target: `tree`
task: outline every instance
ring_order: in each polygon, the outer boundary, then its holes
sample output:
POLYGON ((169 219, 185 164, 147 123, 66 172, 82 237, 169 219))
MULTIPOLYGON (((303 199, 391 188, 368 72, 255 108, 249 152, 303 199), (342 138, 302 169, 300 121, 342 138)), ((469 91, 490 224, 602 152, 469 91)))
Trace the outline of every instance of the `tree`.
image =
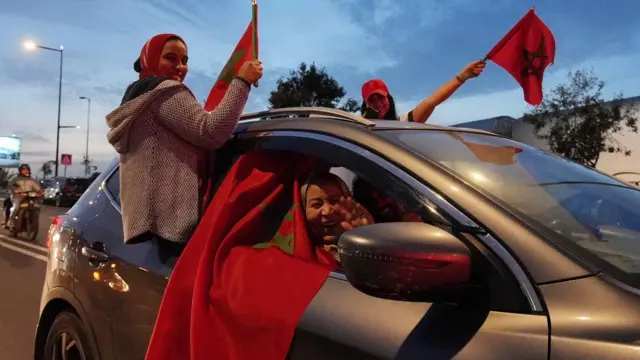
POLYGON ((616 139, 615 135, 626 129, 638 133, 638 120, 632 105, 624 102, 622 94, 615 95, 613 101, 606 102, 602 97, 602 93, 605 83, 599 80, 592 70, 580 70, 568 73, 568 83, 557 86, 543 101, 541 105, 535 108, 524 116, 524 120, 534 125, 537 137, 548 141, 551 151, 565 157, 587 166, 595 167, 602 152, 619 153, 629 157, 632 153, 616 139))
POLYGON ((86 177, 90 177, 93 172, 97 170, 97 167, 93 165, 93 160, 89 158, 85 154, 81 163, 84 167, 85 168, 84 173, 86 177))
POLYGON ((346 111, 353 112, 359 111, 359 107, 358 103, 355 99, 349 98, 342 105, 341 103, 346 94, 345 90, 335 79, 328 75, 325 68, 319 68, 313 63, 309 66, 304 62, 299 65, 297 69, 290 72, 289 78, 280 78, 277 82, 277 90, 271 91, 269 99, 270 109, 290 107, 320 107, 339 108, 346 111))
POLYGON ((53 173, 52 168, 55 164, 56 162, 52 160, 53 161, 47 161, 42 164, 39 170, 39 171, 43 173, 43 178, 45 179, 53 173))

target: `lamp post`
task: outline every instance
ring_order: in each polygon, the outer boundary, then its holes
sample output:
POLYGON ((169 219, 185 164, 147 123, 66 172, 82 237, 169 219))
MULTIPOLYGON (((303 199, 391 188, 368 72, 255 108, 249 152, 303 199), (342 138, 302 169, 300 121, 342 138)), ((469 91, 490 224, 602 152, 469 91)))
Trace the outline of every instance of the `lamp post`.
POLYGON ((86 141, 85 156, 86 162, 85 167, 85 173, 88 177, 89 176, 88 172, 89 172, 88 168, 90 164, 89 163, 89 155, 88 151, 89 143, 90 120, 91 106, 91 98, 84 96, 80 96, 79 99, 88 101, 87 119, 86 134, 86 141))
POLYGON ((25 49, 32 51, 38 49, 53 51, 60 53, 59 83, 58 100, 57 125, 56 141, 55 164, 55 176, 58 177, 59 159, 59 149, 60 131, 61 127, 60 123, 61 109, 62 81, 63 63, 63 46, 61 45, 59 49, 43 46, 39 45, 32 41, 26 41, 23 45, 25 49))

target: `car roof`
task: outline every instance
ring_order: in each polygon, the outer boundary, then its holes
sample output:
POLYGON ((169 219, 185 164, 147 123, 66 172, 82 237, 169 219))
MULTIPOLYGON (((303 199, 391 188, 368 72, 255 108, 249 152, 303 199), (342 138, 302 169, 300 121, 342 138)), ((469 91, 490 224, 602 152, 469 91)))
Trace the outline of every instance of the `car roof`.
MULTIPOLYGON (((399 130, 434 131, 450 131, 480 134, 500 137, 504 136, 482 130, 429 124, 387 120, 368 120, 356 114, 346 112, 338 109, 318 107, 301 107, 297 108, 286 108, 267 110, 253 113, 243 114, 233 135, 279 131, 302 131, 323 133, 355 140, 362 136, 368 137, 378 131, 399 130)), ((112 163, 108 168, 112 168, 116 164, 112 163)), ((117 163, 117 156, 113 161, 117 163)))
POLYGON ((474 133, 501 137, 500 135, 483 130, 453 127, 438 125, 387 120, 378 120, 372 121, 373 126, 369 126, 351 121, 327 117, 298 117, 296 118, 272 119, 256 119, 241 121, 237 127, 235 133, 275 131, 282 130, 299 130, 316 132, 335 133, 339 133, 347 127, 373 131, 398 130, 421 130, 444 131, 450 131, 474 133))

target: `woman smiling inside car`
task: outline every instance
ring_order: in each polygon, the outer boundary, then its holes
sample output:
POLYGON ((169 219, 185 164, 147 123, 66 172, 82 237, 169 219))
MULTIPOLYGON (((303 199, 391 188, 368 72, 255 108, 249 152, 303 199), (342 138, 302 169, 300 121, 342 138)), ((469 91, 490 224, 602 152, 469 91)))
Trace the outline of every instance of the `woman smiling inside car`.
POLYGON ((328 172, 312 173, 301 188, 300 193, 310 236, 314 242, 332 254, 335 260, 339 261, 337 250, 337 241, 341 234, 351 229, 366 225, 374 224, 374 220, 369 211, 353 199, 346 184, 336 175, 328 172))
POLYGON ((439 88, 430 96, 422 101, 412 110, 404 114, 399 115, 396 113, 395 102, 388 89, 386 84, 381 79, 373 79, 365 83, 362 87, 362 92, 363 102, 361 108, 361 112, 363 116, 369 119, 386 120, 397 120, 401 121, 425 123, 438 105, 439 105, 447 99, 463 84, 468 80, 476 77, 480 75, 484 69, 486 65, 485 61, 480 60, 467 65, 462 71, 439 88))
POLYGON ((107 115, 108 139, 120 155, 120 165, 121 203, 125 243, 164 239, 172 243, 184 243, 190 238, 200 219, 202 208, 202 179, 208 174, 203 174, 201 166, 208 151, 221 147, 233 133, 248 98, 251 85, 263 75, 261 61, 249 61, 243 64, 218 107, 213 112, 206 111, 183 82, 188 71, 188 54, 186 42, 176 34, 161 34, 153 37, 145 43, 134 65, 135 71, 139 73, 139 79, 129 86, 119 107, 107 115))

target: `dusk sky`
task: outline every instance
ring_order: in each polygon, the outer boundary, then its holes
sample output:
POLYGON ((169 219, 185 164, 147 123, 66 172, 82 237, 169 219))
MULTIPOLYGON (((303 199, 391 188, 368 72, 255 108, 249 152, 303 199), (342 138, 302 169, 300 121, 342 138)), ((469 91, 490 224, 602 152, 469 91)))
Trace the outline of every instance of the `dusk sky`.
MULTIPOLYGON (((640 9, 639 0, 591 1, 455 0, 259 0, 260 48, 265 74, 259 88, 252 91, 246 111, 266 109, 269 91, 274 89, 276 80, 304 61, 322 66, 344 86, 349 96, 360 100, 360 84, 374 76, 386 80, 401 112, 407 111, 473 60, 482 58, 531 6, 556 35, 556 63, 546 71, 544 86, 547 91, 565 79, 568 71, 590 67, 606 84, 606 98, 621 90, 626 97, 640 95, 640 26, 637 19, 640 9)), ((127 85, 138 77, 131 67, 145 41, 155 33, 172 32, 181 35, 187 42, 190 54, 190 71, 186 81, 199 99, 203 100, 250 20, 250 0, 172 0, 26 0, 3 2, 0 12, 0 30, 4 50, 0 55, 0 135, 16 134, 23 137, 23 160, 36 169, 45 161, 54 159, 57 108, 59 56, 51 51, 26 52, 20 45, 27 39, 49 47, 65 46, 61 125, 79 125, 82 129, 62 129, 60 151, 74 155, 74 164, 68 174, 79 175, 83 172, 80 163, 85 148, 87 102, 77 98, 84 95, 92 99, 89 153, 101 170, 116 154, 106 140, 105 114, 117 106, 127 85)), ((527 108, 518 84, 502 68, 490 63, 482 77, 469 82, 451 99, 437 109, 429 121, 435 124, 451 124, 501 115, 520 117, 527 108)))

